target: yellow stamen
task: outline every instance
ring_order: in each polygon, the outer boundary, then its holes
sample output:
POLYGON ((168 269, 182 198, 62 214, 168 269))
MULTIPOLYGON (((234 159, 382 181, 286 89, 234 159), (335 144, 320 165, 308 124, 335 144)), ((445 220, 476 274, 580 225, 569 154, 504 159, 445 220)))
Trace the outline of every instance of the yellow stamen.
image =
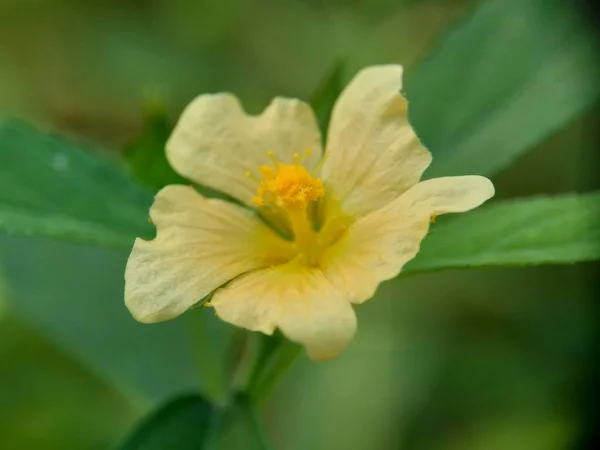
POLYGON ((276 161, 273 150, 267 153, 275 164, 275 168, 262 164, 258 169, 262 178, 259 182, 256 195, 251 201, 255 204, 261 206, 268 204, 274 205, 286 211, 296 211, 306 209, 310 202, 316 201, 324 195, 325 191, 322 180, 311 175, 302 164, 302 160, 298 154, 294 154, 294 164, 284 164, 276 161))
POLYGON ((322 167, 324 163, 329 155, 329 153, 325 153, 321 159, 315 167, 311 170, 311 174, 314 174, 318 172, 322 167))
POLYGON ((273 150, 269 150, 267 153, 269 157, 273 162, 276 168, 279 166, 279 162, 277 160, 275 156, 275 154, 273 150))
POLYGON ((430 222, 432 223, 436 223, 436 221, 437 215, 433 214, 430 218, 430 222))
POLYGON ((249 170, 245 173, 245 177, 250 179, 255 182, 260 182, 260 180, 249 170))
POLYGON ((258 169, 261 179, 259 180, 255 196, 251 199, 252 203, 262 208, 263 212, 267 211, 285 219, 293 235, 297 258, 310 265, 317 264, 321 248, 311 216, 309 205, 325 195, 325 188, 321 179, 312 175, 302 164, 306 157, 312 154, 308 148, 302 157, 297 153, 293 153, 293 164, 286 164, 276 160, 273 150, 266 153, 275 165, 260 165, 258 169))

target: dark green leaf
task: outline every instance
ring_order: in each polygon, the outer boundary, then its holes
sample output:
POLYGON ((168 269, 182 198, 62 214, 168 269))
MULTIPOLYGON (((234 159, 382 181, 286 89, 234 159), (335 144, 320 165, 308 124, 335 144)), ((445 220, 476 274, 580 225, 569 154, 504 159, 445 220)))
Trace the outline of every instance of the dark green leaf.
POLYGON ((596 102, 600 95, 600 70, 597 57, 598 46, 593 32, 575 10, 573 3, 556 0, 491 0, 480 3, 474 12, 443 37, 437 50, 429 58, 407 75, 405 88, 410 101, 410 118, 417 132, 434 156, 433 165, 426 173, 427 177, 468 174, 490 175, 508 166, 519 156, 567 125, 596 102))
POLYGON ((181 177, 172 169, 167 160, 165 150, 165 145, 172 131, 174 125, 165 108, 160 104, 154 102, 148 106, 142 134, 125 147, 123 156, 129 170, 140 182, 156 190, 170 184, 190 184, 181 177))
POLYGON ((344 87, 342 75, 343 76, 344 63, 338 62, 327 76, 317 88, 311 97, 309 102, 313 108, 317 117, 319 125, 323 135, 326 136, 330 116, 335 102, 344 87))
POLYGON ((600 259, 600 192, 580 195, 566 195, 558 197, 543 197, 500 202, 451 218, 442 217, 423 242, 421 250, 415 259, 408 263, 403 273, 451 268, 510 265, 530 265, 554 263, 570 263, 600 259))
POLYGON ((42 133, 29 126, 14 121, 0 121, 0 231, 19 236, 35 236, 69 240, 82 243, 130 248, 136 236, 152 235, 152 228, 147 221, 148 209, 152 201, 152 194, 134 183, 109 162, 96 158, 73 145, 42 133))
POLYGON ((119 450, 200 450, 204 448, 211 431, 211 427, 216 417, 216 410, 207 400, 197 395, 189 395, 172 401, 162 407, 143 422, 123 444, 119 446, 119 450))

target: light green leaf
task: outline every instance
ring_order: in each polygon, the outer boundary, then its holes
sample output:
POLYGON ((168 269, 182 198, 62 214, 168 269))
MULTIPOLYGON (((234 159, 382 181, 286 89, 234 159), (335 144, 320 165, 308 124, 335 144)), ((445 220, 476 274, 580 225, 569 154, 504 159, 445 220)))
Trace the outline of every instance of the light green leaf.
POLYGON ((134 183, 109 162, 96 158, 73 145, 40 132, 29 126, 14 121, 0 121, 0 231, 19 236, 35 236, 69 240, 82 243, 126 248, 130 248, 135 237, 152 235, 152 227, 147 221, 147 212, 152 200, 152 193, 134 183))
POLYGON ((206 400, 196 394, 175 399, 162 407, 142 423, 122 445, 117 448, 122 450, 199 450, 206 448, 207 440, 211 432, 211 425, 215 423, 216 409, 206 400))
MULTIPOLYGON (((199 380, 196 363, 204 374, 210 374, 199 350, 194 351, 190 341, 189 329, 178 322, 149 326, 136 323, 123 304, 123 276, 127 253, 73 246, 54 242, 17 240, 1 237, 0 246, 3 265, 10 281, 12 308, 67 352, 113 383, 123 393, 144 406, 200 386, 212 395, 218 395, 212 388, 218 382, 199 380)), ((147 222, 147 213, 153 195, 127 178, 118 168, 71 145, 16 122, 0 122, 0 230, 17 236, 34 236, 68 240, 72 242, 117 247, 129 250, 136 236, 149 237, 155 228, 147 222)), ((210 341, 194 343, 198 349, 212 346, 210 341)))
POLYGON ((470 174, 490 175, 508 166, 518 157, 566 126, 595 103, 600 96, 600 70, 597 60, 598 44, 585 19, 578 15, 572 3, 555 0, 489 0, 480 3, 472 14, 443 36, 437 49, 430 57, 407 75, 405 89, 410 102, 409 115, 417 133, 434 156, 433 165, 426 173, 427 177, 470 174))
POLYGON ((462 268, 483 266, 559 264, 600 259, 600 192, 587 194, 543 197, 500 202, 451 218, 442 217, 439 224, 433 226, 429 236, 423 241, 421 250, 415 259, 407 264, 403 273, 454 268, 462 268))

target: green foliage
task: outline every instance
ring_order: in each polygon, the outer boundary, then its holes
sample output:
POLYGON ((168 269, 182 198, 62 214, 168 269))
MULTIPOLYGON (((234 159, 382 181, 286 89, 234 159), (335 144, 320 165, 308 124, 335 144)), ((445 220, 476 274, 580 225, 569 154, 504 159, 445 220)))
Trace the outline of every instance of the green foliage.
POLYGON ((216 417, 216 411, 208 401, 196 394, 175 399, 162 407, 141 424, 125 442, 117 448, 121 450, 198 450, 207 448, 206 444, 210 433, 211 425, 216 417))
POLYGON ((174 126, 164 106, 154 103, 148 106, 143 130, 141 135, 128 144, 123 151, 123 157, 130 172, 142 183, 156 190, 170 184, 190 184, 180 176, 170 167, 166 157, 165 146, 174 126))
POLYGON ((600 193, 561 196, 553 198, 543 197, 501 202, 480 208, 471 212, 459 215, 446 221, 442 216, 440 225, 434 226, 429 236, 423 241, 421 250, 415 259, 408 264, 403 272, 434 270, 465 267, 570 263, 600 259, 600 193))
MULTIPOLYGON (((130 315, 123 302, 125 262, 128 252, 109 249, 85 247, 61 242, 10 238, 0 235, 0 252, 2 256, 2 268, 9 282, 8 310, 33 327, 63 351, 113 386, 137 407, 145 408, 180 393, 204 388, 203 377, 199 376, 198 370, 204 371, 201 361, 196 360, 190 332, 182 319, 150 326, 138 323, 130 315)), ((209 341, 195 345, 213 345, 209 341)))
MULTIPOLYGON (((116 251, 0 236, 0 250, 10 285, 9 307, 0 324, 0 377, 1 382, 0 435, 17 449, 40 445, 22 439, 42 436, 45 445, 71 448, 53 432, 68 432, 79 448, 104 448, 140 410, 186 392, 202 390, 205 397, 234 403, 219 413, 203 396, 187 396, 168 403, 131 434, 121 449, 169 449, 204 448, 215 430, 221 448, 266 448, 252 403, 262 399, 301 348, 291 342, 264 338, 263 358, 240 395, 232 395, 244 345, 236 330, 202 308, 170 323, 146 326, 134 322, 123 304, 123 269, 135 236, 152 236, 153 227, 145 221, 153 192, 168 184, 186 182, 169 167, 163 150, 174 123, 164 109, 155 105, 149 109, 142 133, 124 149, 125 166, 144 187, 138 186, 108 162, 97 159, 73 145, 16 122, 0 122, 0 232, 21 236, 52 238, 125 250, 116 251), (40 335, 34 338, 7 318, 14 312, 40 335), (111 390, 84 369, 112 385, 111 390)), ((564 448, 571 437, 571 419, 560 416, 529 421, 518 419, 519 410, 529 417, 554 408, 571 410, 560 389, 573 396, 573 379, 579 381, 593 326, 578 268, 550 267, 519 271, 468 271, 402 278, 381 287, 376 300, 361 307, 361 330, 352 346, 335 362, 310 366, 268 418, 287 448, 337 448, 341 438, 343 448, 507 448, 564 448), (402 446, 391 440, 416 431, 420 437, 402 446), (335 423, 361 423, 361 427, 334 427, 335 423), (296 414, 294 428, 281 426, 296 414)), ((21 69, 0 74, 3 80, 17 79, 32 98, 45 98, 50 122, 81 132, 82 124, 115 137, 137 122, 138 95, 150 84, 164 85, 178 108, 198 92, 232 90, 252 106, 277 93, 308 92, 315 73, 335 59, 332 48, 348 47, 347 67, 357 66, 356 55, 371 34, 364 20, 374 6, 329 8, 322 18, 301 2, 265 2, 266 8, 249 8, 235 1, 207 15, 208 35, 184 0, 145 8, 141 2, 123 7, 119 2, 103 7, 41 1, 48 8, 33 14, 31 4, 22 10, 25 21, 8 19, 2 55, 21 60, 21 69)), ((599 91, 596 42, 568 4, 553 0, 486 0, 444 37, 434 54, 406 76, 412 123, 435 157, 429 175, 494 174, 571 122, 597 100, 599 91)), ((567 263, 600 258, 600 193, 494 203, 467 214, 440 218, 406 273, 465 267, 567 263)), ((454 15, 435 1, 379 15, 388 33, 369 60, 392 59, 409 65, 413 56, 386 44, 400 42, 395 15, 426 30, 454 15)), ((342 64, 337 64, 310 99, 324 133, 334 101, 343 87, 342 64)), ((409 47, 424 39, 407 31, 409 47)), ((220 195, 198 186, 208 196, 220 195)))
POLYGON ((506 167, 521 155, 567 125, 596 102, 600 96, 600 71, 596 57, 598 50, 594 34, 577 14, 571 3, 557 0, 489 0, 481 3, 474 12, 445 35, 434 53, 407 76, 405 88, 410 101, 410 118, 417 132, 434 156, 433 165, 427 172, 428 177, 471 174, 491 175, 506 167))
POLYGON ((342 62, 338 62, 327 76, 316 89, 309 102, 315 112, 323 137, 326 136, 331 113, 335 102, 337 98, 344 88, 343 81, 343 75, 344 65, 342 62))
POLYGON ((103 380, 90 374, 84 367, 44 340, 43 336, 8 315, 0 320, 0 419, 0 432, 3 448, 14 449, 34 449, 38 450, 71 449, 88 450, 108 448, 114 440, 113 435, 124 433, 138 414, 125 399, 103 380))
POLYGON ((119 170, 111 164, 93 156, 71 144, 40 132, 29 126, 14 121, 1 121, 0 126, 0 230, 13 235, 66 239, 77 242, 127 248, 131 246, 136 236, 152 235, 152 228, 147 222, 147 212, 152 200, 151 193, 132 182, 119 170))
MULTIPOLYGON (((152 195, 130 181, 111 165, 95 158, 68 144, 40 133, 24 125, 8 122, 0 126, 0 144, 2 151, 1 182, 4 188, 0 194, 0 225, 4 231, 14 234, 68 239, 78 242, 129 248, 137 235, 148 235, 151 227, 146 220, 147 209, 152 195)), ((600 206, 595 195, 517 201, 506 204, 487 206, 436 227, 426 240, 418 257, 406 267, 406 271, 487 265, 563 263, 600 258, 598 235, 593 228, 600 206)), ((156 185, 165 181, 156 181, 156 185)))

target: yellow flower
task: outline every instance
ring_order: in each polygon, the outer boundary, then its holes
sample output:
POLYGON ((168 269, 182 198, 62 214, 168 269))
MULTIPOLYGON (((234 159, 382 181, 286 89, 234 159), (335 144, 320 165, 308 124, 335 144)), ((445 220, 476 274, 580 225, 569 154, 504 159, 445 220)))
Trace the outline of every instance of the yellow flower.
POLYGON ((422 146, 407 119, 407 102, 401 94, 402 67, 396 65, 369 67, 358 73, 335 103, 327 138, 326 157, 322 158, 321 138, 313 111, 307 104, 295 99, 275 98, 260 116, 247 116, 236 98, 229 94, 201 95, 187 107, 167 144, 167 158, 176 171, 191 180, 223 192, 240 201, 244 206, 202 196, 189 186, 170 185, 158 192, 150 214, 158 235, 153 241, 136 240, 126 267, 125 303, 137 321, 160 322, 179 315, 214 291, 211 302, 217 315, 223 320, 248 329, 270 334, 278 327, 288 338, 304 345, 311 358, 324 361, 341 353, 356 332, 356 317, 352 306, 371 298, 380 282, 396 277, 404 264, 415 256, 433 218, 446 213, 462 212, 475 208, 494 194, 492 182, 481 176, 445 177, 418 182, 431 161, 430 153, 422 146))

